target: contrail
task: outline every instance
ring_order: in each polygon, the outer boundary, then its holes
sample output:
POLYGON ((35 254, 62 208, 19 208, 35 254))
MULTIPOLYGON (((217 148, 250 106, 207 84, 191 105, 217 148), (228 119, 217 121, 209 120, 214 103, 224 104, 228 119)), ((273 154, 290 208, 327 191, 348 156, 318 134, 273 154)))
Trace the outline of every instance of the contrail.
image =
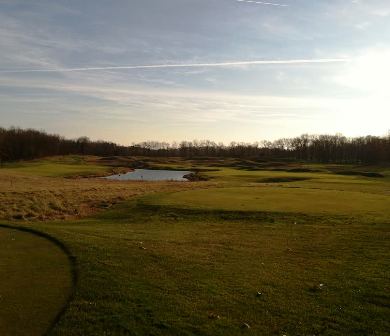
POLYGON ((288 5, 287 4, 283 4, 267 2, 260 1, 248 0, 235 0, 238 2, 246 3, 250 3, 264 5, 273 6, 284 7, 288 7, 288 5))
POLYGON ((177 64, 167 64, 145 65, 116 66, 96 67, 65 68, 37 69, 2 70, 0 70, 0 74, 23 73, 29 73, 42 72, 46 73, 53 72, 72 72, 93 71, 116 70, 157 69, 180 68, 190 68, 213 67, 227 67, 242 66, 249 65, 247 66, 264 65, 288 65, 307 64, 330 63, 338 63, 347 62, 351 59, 343 58, 333 58, 329 59, 306 59, 284 60, 267 60, 245 61, 224 62, 210 63, 199 63, 177 64))

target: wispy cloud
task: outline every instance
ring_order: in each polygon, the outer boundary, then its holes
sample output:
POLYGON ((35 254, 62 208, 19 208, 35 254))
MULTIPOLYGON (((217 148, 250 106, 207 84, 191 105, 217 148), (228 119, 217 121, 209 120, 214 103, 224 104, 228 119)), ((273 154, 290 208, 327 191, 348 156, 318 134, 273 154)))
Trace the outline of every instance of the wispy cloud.
MULTIPOLYGON (((78 84, 57 82, 53 85, 39 82, 33 82, 28 85, 29 90, 34 87, 35 96, 25 94, 27 88, 22 80, 0 81, 0 90, 3 84, 12 85, 14 91, 21 93, 8 98, 5 102, 18 102, 18 106, 22 106, 23 111, 33 111, 37 113, 43 108, 50 110, 50 106, 55 112, 59 109, 66 111, 79 109, 79 115, 85 115, 86 111, 94 110, 93 119, 112 119, 125 121, 134 120, 144 123, 153 120, 155 124, 171 123, 204 125, 209 122, 241 122, 250 120, 251 124, 260 124, 269 119, 285 121, 298 117, 304 111, 319 109, 315 101, 305 98, 298 98, 278 96, 272 96, 244 95, 235 93, 183 90, 178 90, 142 88, 135 88, 108 83, 103 87, 97 84, 90 84, 84 83, 78 84), (88 104, 82 104, 83 97, 88 99, 88 104)), ((7 106, 0 106, 0 111, 5 110, 7 106)))
POLYGON ((152 69, 187 68, 223 67, 249 66, 264 65, 289 65, 310 64, 333 63, 344 63, 351 60, 347 58, 322 58, 320 59, 302 59, 280 60, 265 60, 243 61, 220 62, 210 63, 200 63, 166 64, 144 65, 117 66, 97 67, 62 68, 32 69, 6 70, 0 70, 0 73, 4 74, 17 73, 51 72, 71 72, 90 71, 113 70, 130 70, 143 69, 143 70, 152 69))
POLYGON ((227 6, 221 6, 221 1, 189 1, 177 0, 155 1, 153 11, 144 1, 114 3, 102 1, 65 2, 58 6, 50 1, 0 0, 0 113, 3 126, 15 125, 42 128, 69 136, 86 135, 125 143, 153 138, 171 140, 185 138, 204 138, 212 134, 215 139, 249 141, 263 138, 294 135, 305 132, 379 133, 389 125, 389 100, 386 90, 389 86, 388 62, 389 56, 380 50, 371 56, 360 57, 361 52, 375 48, 389 48, 389 39, 385 38, 389 28, 389 0, 345 1, 230 0, 227 6), (299 15, 287 8, 299 8, 299 15), (358 28, 365 33, 356 34, 358 28))
POLYGON ((238 2, 242 3, 246 3, 262 5, 274 6, 283 7, 288 7, 288 5, 287 4, 283 4, 268 2, 259 1, 249 0, 235 0, 238 2))
POLYGON ((263 94, 259 92, 251 94, 243 94, 235 92, 183 89, 141 87, 125 82, 117 83, 114 78, 107 80, 105 73, 91 73, 95 76, 103 75, 100 79, 75 72, 63 77, 56 77, 47 82, 46 76, 32 76, 26 80, 25 76, 0 76, 0 91, 5 93, 1 100, 0 113, 6 121, 6 125, 22 125, 20 119, 30 127, 44 127, 54 132, 65 133, 69 136, 78 136, 86 131, 78 125, 94 124, 87 135, 99 139, 104 134, 114 140, 123 143, 146 140, 152 137, 169 141, 188 138, 202 138, 209 134, 213 134, 213 140, 224 141, 237 140, 254 141, 260 138, 272 138, 282 136, 291 136, 308 131, 316 133, 341 131, 347 134, 359 134, 363 128, 372 132, 385 129, 383 125, 388 125, 388 99, 345 98, 328 96, 299 96, 263 94), (11 97, 8 92, 16 92, 11 97), (40 96, 30 96, 31 92, 40 96), (347 121, 354 119, 353 125, 347 121))

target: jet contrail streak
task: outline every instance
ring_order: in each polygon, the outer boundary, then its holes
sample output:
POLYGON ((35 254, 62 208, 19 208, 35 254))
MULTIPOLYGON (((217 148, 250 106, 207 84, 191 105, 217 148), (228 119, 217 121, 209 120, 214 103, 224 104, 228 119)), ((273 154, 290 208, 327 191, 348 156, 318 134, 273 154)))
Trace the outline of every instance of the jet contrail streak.
POLYGON ((237 2, 246 3, 256 4, 272 6, 284 7, 288 7, 288 5, 287 4, 283 4, 267 2, 260 1, 248 0, 236 0, 237 2))
POLYGON ((350 59, 342 58, 337 58, 333 59, 307 59, 285 60, 268 60, 246 61, 241 61, 213 63, 200 63, 178 64, 167 64, 145 65, 116 66, 98 67, 67 68, 37 69, 2 70, 0 70, 0 74, 21 73, 28 73, 43 72, 47 73, 52 72, 72 72, 93 71, 116 70, 156 69, 181 68, 215 67, 226 67, 260 65, 288 65, 307 64, 330 63, 337 63, 348 62, 350 59))

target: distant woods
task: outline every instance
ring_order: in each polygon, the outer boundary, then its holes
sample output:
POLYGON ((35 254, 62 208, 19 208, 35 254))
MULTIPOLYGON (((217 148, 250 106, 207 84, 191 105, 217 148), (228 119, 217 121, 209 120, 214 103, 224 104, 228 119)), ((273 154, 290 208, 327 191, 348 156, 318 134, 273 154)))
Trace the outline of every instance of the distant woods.
POLYGON ((287 159, 326 163, 358 163, 373 164, 390 162, 390 133, 384 137, 372 136, 349 138, 342 135, 303 135, 293 138, 285 138, 274 141, 265 141, 253 143, 246 143, 232 142, 227 145, 206 140, 202 141, 185 141, 178 143, 170 143, 150 141, 128 146, 122 146, 108 141, 92 141, 86 137, 81 137, 77 139, 66 139, 60 136, 31 129, 6 128, 0 128, 0 161, 4 162, 33 159, 47 156, 72 154, 104 156, 142 156, 198 158, 203 157, 224 157, 270 159, 287 159))

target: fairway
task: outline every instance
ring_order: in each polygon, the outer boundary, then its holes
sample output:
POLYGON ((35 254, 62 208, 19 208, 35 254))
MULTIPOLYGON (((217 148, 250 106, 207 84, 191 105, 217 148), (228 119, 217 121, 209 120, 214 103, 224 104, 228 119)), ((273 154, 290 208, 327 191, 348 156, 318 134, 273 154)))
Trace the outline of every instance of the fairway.
POLYGON ((233 335, 386 335, 390 326, 387 317, 389 312, 388 279, 388 224, 371 222, 364 219, 341 219, 324 216, 256 214, 246 217, 241 213, 219 211, 205 212, 149 206, 130 202, 93 219, 75 222, 38 224, 41 228, 53 235, 64 238, 77 256, 81 270, 77 296, 54 331, 53 335, 233 335), (251 327, 246 330, 245 323, 251 327))
POLYGON ((67 256, 63 250, 47 239, 32 233, 8 228, 0 227, 0 277, 1 281, 0 292, 0 334, 4 336, 30 335, 35 336, 43 335, 49 329, 64 306, 72 290, 72 279, 71 266, 67 256))
POLYGON ((272 187, 268 186, 256 186, 251 187, 227 188, 215 188, 200 190, 194 190, 168 194, 160 197, 155 197, 145 201, 152 204, 182 208, 203 209, 210 210, 214 209, 219 210, 277 212, 283 212, 317 214, 346 215, 357 215, 362 214, 388 218, 390 215, 390 197, 385 195, 379 195, 360 191, 322 190, 317 187, 312 189, 301 187, 276 186, 272 187))

